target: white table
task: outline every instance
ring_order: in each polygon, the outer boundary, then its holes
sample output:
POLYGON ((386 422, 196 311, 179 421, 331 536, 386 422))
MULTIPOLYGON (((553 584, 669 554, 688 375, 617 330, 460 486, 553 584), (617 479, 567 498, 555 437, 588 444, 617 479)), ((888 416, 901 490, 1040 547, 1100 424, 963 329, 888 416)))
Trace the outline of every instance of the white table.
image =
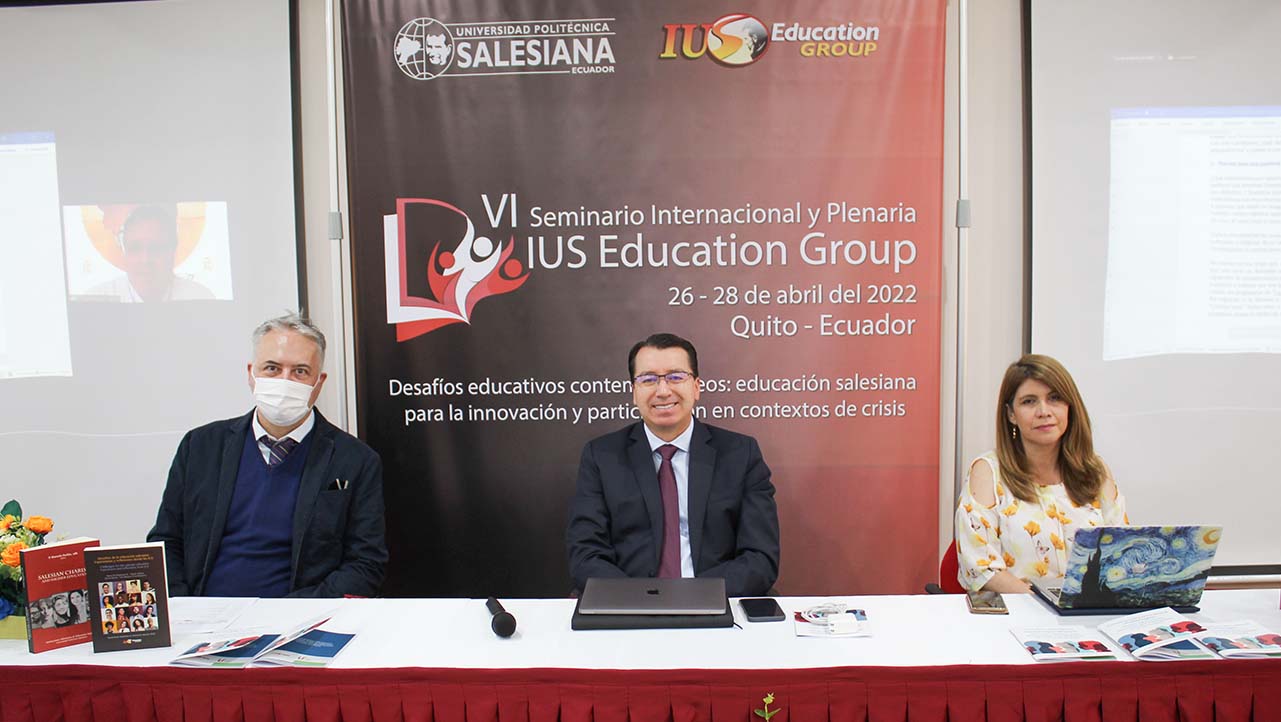
MULTIPOLYGON (((173 648, 96 654, 86 644, 31 656, 22 642, 0 642, 0 679, 8 679, 0 720, 41 719, 13 712, 14 686, 29 685, 29 710, 57 696, 68 719, 80 719, 75 710, 88 709, 85 719, 111 719, 104 709, 148 710, 144 716, 163 720, 174 703, 201 719, 301 719, 310 716, 403 719, 427 705, 436 721, 523 722, 553 711, 562 722, 602 720, 642 718, 653 700, 676 720, 724 709, 749 711, 768 690, 776 693, 779 704, 832 720, 873 710, 928 719, 940 710, 954 718, 977 705, 989 719, 1005 707, 1038 717, 1040 708, 1069 710, 1073 704, 1104 711, 1149 710, 1143 719, 1176 708, 1185 716, 1249 714, 1268 705, 1281 717, 1281 660, 1037 664, 1007 631, 1011 626, 1095 625, 1107 617, 1059 617, 1032 596, 1007 594, 1009 616, 971 615, 960 595, 836 597, 866 611, 874 633, 869 638, 797 638, 791 622, 747 623, 733 603, 739 627, 719 629, 571 631, 572 600, 503 600, 518 622, 517 634, 507 640, 493 636, 483 599, 258 600, 235 621, 234 630, 281 631, 333 609, 329 629, 358 633, 329 670, 208 670, 165 666, 178 652, 199 641, 228 635, 176 633, 173 648), (400 711, 379 712, 381 703, 400 711)), ((1207 591, 1197 621, 1251 620, 1281 630, 1281 594, 1277 590, 1207 591)), ((780 603, 788 614, 826 599, 781 597, 780 603)), ((171 601, 176 617, 207 602, 180 598, 171 601)))

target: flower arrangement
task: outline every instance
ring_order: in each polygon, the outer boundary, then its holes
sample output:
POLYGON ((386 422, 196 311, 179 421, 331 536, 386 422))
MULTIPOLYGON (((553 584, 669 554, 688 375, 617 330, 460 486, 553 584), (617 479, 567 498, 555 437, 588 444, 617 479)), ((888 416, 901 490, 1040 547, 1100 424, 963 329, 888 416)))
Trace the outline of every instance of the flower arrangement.
POLYGON ((54 524, 50 518, 34 515, 24 519, 21 507, 16 500, 11 500, 0 508, 0 619, 13 615, 25 615, 25 595, 23 591, 23 578, 20 560, 20 550, 45 544, 45 536, 51 532, 54 524))

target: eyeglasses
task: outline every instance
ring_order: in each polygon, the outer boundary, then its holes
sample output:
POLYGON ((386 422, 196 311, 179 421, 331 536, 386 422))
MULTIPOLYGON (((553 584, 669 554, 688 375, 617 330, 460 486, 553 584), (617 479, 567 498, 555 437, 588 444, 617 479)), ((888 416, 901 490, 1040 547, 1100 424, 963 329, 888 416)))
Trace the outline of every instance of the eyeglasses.
POLYGON ((635 384, 639 386, 652 387, 657 385, 659 381, 665 379, 669 385, 675 386, 683 383, 693 376, 692 372, 680 371, 674 371, 664 374, 655 374, 651 373, 638 375, 634 379, 635 384))

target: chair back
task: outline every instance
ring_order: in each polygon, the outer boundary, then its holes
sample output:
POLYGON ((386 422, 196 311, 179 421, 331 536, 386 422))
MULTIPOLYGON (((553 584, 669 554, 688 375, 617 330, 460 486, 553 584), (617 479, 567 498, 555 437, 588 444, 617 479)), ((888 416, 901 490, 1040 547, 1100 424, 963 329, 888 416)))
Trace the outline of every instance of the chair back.
POLYGON ((959 564, 955 539, 945 551, 940 562, 939 571, 939 584, 944 593, 955 594, 963 594, 965 590, 958 580, 959 564))

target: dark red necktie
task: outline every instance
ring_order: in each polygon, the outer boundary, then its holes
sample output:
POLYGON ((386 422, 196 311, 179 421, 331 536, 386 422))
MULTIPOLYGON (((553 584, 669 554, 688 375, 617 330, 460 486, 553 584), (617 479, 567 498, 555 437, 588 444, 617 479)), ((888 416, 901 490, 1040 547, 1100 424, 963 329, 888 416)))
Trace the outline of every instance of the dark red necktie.
POLYGON ((662 458, 658 471, 658 478, 663 506, 663 535, 658 578, 678 578, 682 577, 681 562, 681 551, 679 521, 679 499, 672 459, 678 448, 670 444, 666 444, 656 449, 662 458))

